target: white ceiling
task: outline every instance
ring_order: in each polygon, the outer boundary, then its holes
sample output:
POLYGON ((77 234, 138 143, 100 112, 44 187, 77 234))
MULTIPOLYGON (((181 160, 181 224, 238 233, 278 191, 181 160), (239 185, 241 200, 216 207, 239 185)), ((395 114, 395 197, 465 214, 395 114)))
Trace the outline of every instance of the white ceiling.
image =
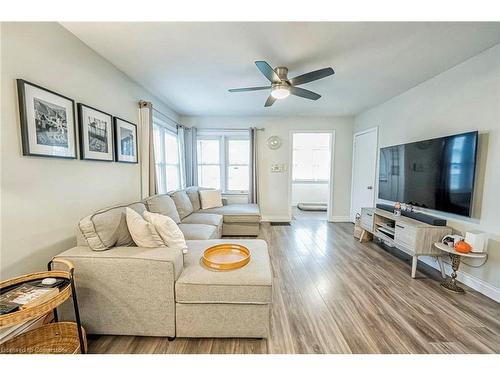
POLYGON ((180 115, 335 115, 352 115, 383 102, 440 73, 500 42, 500 23, 343 23, 339 22, 319 23, 276 22, 272 23, 129 23, 94 22, 90 23, 63 23, 64 27, 132 78, 155 94, 180 115), (272 107, 264 108, 264 103, 269 93, 265 91, 230 93, 226 89, 251 86, 263 86, 269 84, 254 64, 254 60, 266 60, 273 66, 287 66, 291 77, 324 67, 333 66, 336 75, 301 86, 323 95, 317 102, 293 96, 275 103, 272 107))

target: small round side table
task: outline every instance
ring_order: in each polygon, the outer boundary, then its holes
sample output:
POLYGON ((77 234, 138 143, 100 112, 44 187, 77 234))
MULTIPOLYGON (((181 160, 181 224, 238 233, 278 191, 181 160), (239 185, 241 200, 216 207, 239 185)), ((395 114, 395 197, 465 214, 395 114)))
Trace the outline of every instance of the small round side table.
POLYGON ((474 258, 485 258, 487 254, 481 253, 461 253, 456 251, 453 247, 437 241, 434 245, 435 247, 444 252, 448 253, 452 263, 451 264, 453 271, 450 278, 448 278, 440 284, 444 288, 455 293, 464 294, 465 290, 457 285, 456 282, 457 272, 459 268, 461 257, 474 258))
POLYGON ((87 345, 85 331, 81 324, 80 319, 73 276, 74 266, 70 261, 58 258, 50 261, 48 265, 48 271, 29 274, 0 282, 0 295, 26 283, 40 281, 46 278, 56 278, 56 280, 62 280, 62 284, 58 285, 58 294, 39 304, 9 313, 0 315, 0 329, 20 324, 53 311, 55 323, 46 324, 21 334, 1 344, 0 345, 0 354, 68 354, 85 353, 87 345), (76 323, 70 322, 58 322, 56 308, 72 296, 76 323), (68 267, 68 271, 58 270, 52 270, 52 263, 61 263, 68 267))

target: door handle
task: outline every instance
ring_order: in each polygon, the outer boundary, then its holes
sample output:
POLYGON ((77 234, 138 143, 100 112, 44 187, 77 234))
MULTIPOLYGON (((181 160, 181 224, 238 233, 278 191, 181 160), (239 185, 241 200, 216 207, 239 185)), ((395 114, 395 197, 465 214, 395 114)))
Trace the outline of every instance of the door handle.
POLYGON ((373 186, 367 186, 368 191, 369 190, 372 190, 373 188, 373 186))

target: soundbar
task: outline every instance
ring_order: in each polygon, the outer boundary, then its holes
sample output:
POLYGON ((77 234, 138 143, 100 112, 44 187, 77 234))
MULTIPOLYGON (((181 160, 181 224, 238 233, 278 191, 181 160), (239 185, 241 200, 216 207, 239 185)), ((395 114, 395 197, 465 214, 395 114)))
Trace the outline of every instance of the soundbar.
MULTIPOLYGON (((447 222, 446 219, 439 218, 426 214, 418 212, 402 211, 400 215, 407 217, 435 226, 446 226, 447 222)), ((385 211, 394 212, 394 207, 390 205, 384 204, 376 204, 376 207, 385 211)))

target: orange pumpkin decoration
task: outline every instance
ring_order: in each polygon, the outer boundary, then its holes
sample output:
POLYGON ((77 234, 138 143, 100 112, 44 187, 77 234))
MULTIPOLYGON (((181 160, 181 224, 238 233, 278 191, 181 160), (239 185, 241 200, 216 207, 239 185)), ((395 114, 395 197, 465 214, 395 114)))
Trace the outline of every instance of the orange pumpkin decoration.
POLYGON ((460 241, 459 241, 454 245, 454 249, 458 252, 463 253, 468 253, 472 250, 471 245, 466 242, 462 240, 460 241))

